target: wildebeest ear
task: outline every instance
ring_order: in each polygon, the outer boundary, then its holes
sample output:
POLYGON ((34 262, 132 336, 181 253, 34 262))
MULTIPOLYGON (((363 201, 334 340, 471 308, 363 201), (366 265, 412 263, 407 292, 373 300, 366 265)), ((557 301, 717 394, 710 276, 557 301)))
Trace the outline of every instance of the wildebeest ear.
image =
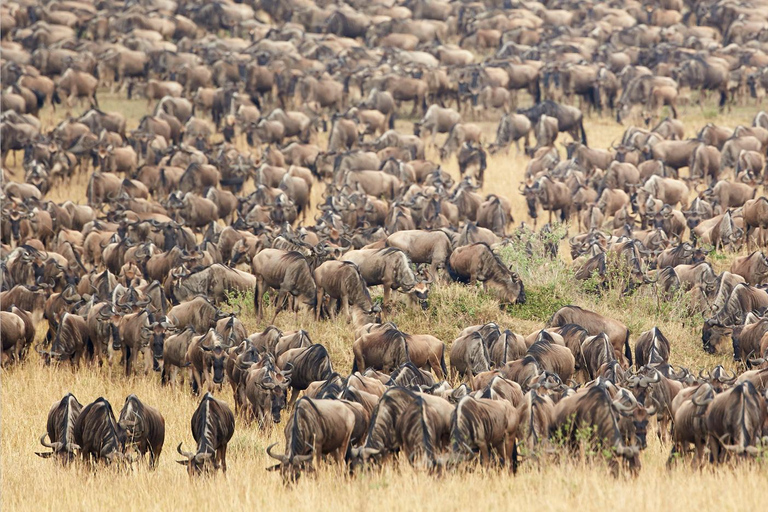
POLYGON ((279 471, 282 466, 282 464, 277 464, 270 467, 266 468, 267 471, 279 471))

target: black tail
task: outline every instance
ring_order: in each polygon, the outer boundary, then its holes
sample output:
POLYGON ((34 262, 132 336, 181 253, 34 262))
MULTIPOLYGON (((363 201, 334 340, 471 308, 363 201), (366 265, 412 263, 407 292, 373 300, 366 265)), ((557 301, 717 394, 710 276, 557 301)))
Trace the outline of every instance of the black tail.
POLYGON ((395 127, 395 122, 396 114, 394 110, 393 110, 390 115, 389 120, 389 129, 394 129, 395 127))
POLYGON ((633 364, 632 355, 632 353, 630 348, 629 339, 630 334, 628 329, 627 332, 624 344, 625 357, 627 358, 630 368, 633 364))
POLYGON ((46 96, 45 94, 35 90, 32 90, 36 98, 37 108, 39 109, 43 108, 45 102, 46 96))
POLYGON ((459 274, 455 270, 450 263, 449 258, 446 258, 445 265, 446 270, 451 280, 457 282, 468 283, 468 278, 464 278, 459 274))
POLYGON ((725 106, 727 99, 727 95, 726 91, 720 91, 720 94, 719 107, 722 108, 725 106))
POLYGON ((54 90, 51 100, 52 104, 60 104, 62 103, 61 100, 58 90, 54 90))
POLYGON ((586 132, 584 127, 583 118, 579 120, 579 126, 581 134, 581 142, 584 146, 588 146, 586 132))
POLYGON ((445 356, 445 348, 443 348, 441 355, 440 363, 441 369, 443 373, 443 379, 447 379, 448 375, 447 366, 446 367, 445 356))
POLYGON ((92 95, 94 104, 97 109, 101 109, 100 108, 97 97, 96 92, 97 91, 94 91, 93 96, 92 95))
POLYGON ((359 371, 357 364, 357 360, 355 357, 353 361, 353 366, 351 372, 353 374, 359 371))

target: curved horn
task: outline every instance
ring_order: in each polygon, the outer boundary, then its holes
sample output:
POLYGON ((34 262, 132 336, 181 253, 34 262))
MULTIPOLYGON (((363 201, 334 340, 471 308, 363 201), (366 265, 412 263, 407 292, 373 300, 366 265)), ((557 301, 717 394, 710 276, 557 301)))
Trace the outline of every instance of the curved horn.
POLYGON ((189 459, 193 458, 196 455, 191 452, 182 451, 182 448, 183 442, 180 442, 178 446, 177 445, 177 450, 179 454, 189 459))
POLYGON ((272 452, 273 447, 277 445, 277 443, 273 443, 267 447, 266 451, 269 456, 275 459, 280 461, 281 463, 285 463, 287 462, 287 458, 286 456, 281 454, 277 454, 277 455, 272 452))

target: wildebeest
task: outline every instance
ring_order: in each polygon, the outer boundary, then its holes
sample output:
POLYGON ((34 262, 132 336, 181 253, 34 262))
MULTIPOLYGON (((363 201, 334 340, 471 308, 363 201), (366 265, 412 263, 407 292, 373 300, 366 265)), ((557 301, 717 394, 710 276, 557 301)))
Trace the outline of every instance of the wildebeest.
POLYGON ((452 249, 450 240, 444 232, 438 231, 405 230, 391 234, 386 241, 387 246, 398 248, 404 252, 410 259, 413 264, 429 264, 430 275, 436 276, 438 269, 446 268, 452 249))
POLYGON ((481 462, 486 466, 496 459, 501 466, 507 465, 516 473, 518 462, 517 441, 520 418, 513 405, 504 400, 476 399, 468 395, 459 402, 453 414, 451 422, 451 443, 454 452, 463 457, 470 458, 479 452, 481 462))
POLYGON ((308 263, 304 257, 298 252, 290 252, 277 249, 265 249, 257 254, 252 261, 253 272, 257 279, 254 299, 256 312, 260 318, 263 314, 263 295, 269 287, 278 290, 275 313, 271 323, 286 305, 289 295, 295 298, 301 297, 311 309, 318 308, 317 296, 317 286, 308 263))
POLYGON ((317 288, 317 298, 316 319, 320 319, 321 311, 321 306, 324 302, 324 293, 330 298, 328 308, 331 318, 335 318, 337 306, 341 310, 348 321, 353 319, 358 325, 368 323, 368 317, 375 314, 379 306, 373 304, 368 288, 356 265, 351 262, 329 260, 317 267, 313 273, 317 288))
POLYGON ((362 371, 368 368, 374 368, 388 373, 410 360, 405 335, 396 328, 384 328, 362 334, 353 344, 354 362, 352 372, 362 371))
POLYGON ((641 333, 635 343, 635 363, 637 367, 659 364, 668 363, 671 349, 669 341, 656 326, 652 330, 641 333))
POLYGON ((278 443, 274 443, 267 448, 268 454, 280 462, 270 470, 279 470, 286 480, 295 480, 303 469, 315 467, 323 455, 331 455, 338 464, 342 463, 350 445, 350 441, 358 423, 358 416, 366 417, 362 405, 342 400, 315 400, 304 397, 297 402, 284 431, 286 442, 285 451, 283 455, 273 453, 272 448, 278 443))
POLYGON ((393 247, 381 249, 365 249, 347 252, 341 260, 353 262, 357 265, 361 275, 368 286, 383 285, 383 303, 385 307, 390 305, 391 290, 397 290, 406 293, 420 303, 423 310, 429 306, 427 302, 430 280, 419 279, 411 268, 408 256, 402 251, 393 247))
POLYGON ((83 408, 79 402, 73 394, 69 393, 59 401, 53 404, 48 414, 47 427, 47 433, 42 436, 40 442, 44 447, 51 448, 52 452, 36 453, 41 457, 46 458, 55 456, 65 463, 72 461, 81 447, 75 443, 74 436, 75 424, 83 408), (46 434, 49 440, 45 442, 46 434))
POLYGON ((576 324, 586 329, 589 334, 594 336, 605 332, 614 349, 617 359, 622 360, 625 367, 632 366, 632 356, 629 341, 629 331, 627 327, 617 321, 573 305, 569 305, 562 308, 553 314, 548 323, 552 328, 569 324, 576 324))
MULTIPOLYGON (((604 447, 612 450, 615 455, 626 461, 631 471, 636 473, 640 468, 639 447, 635 445, 634 436, 629 437, 628 445, 626 432, 622 430, 620 419, 623 414, 640 417, 646 414, 646 410, 636 404, 629 406, 614 398, 609 391, 611 384, 605 381, 600 380, 592 386, 560 400, 555 407, 552 431, 561 431, 569 445, 575 449, 578 429, 590 428, 594 439, 604 447)), ((615 472, 619 469, 617 460, 612 457, 611 462, 615 472)))
POLYGON ((766 404, 751 382, 745 381, 717 395, 709 406, 707 413, 707 429, 709 437, 709 448, 713 461, 718 464, 722 463, 729 454, 738 455, 756 455, 759 451, 756 445, 760 439, 762 428, 766 415, 766 404))
POLYGON ((141 402, 136 395, 131 394, 126 399, 118 420, 118 425, 125 433, 126 450, 134 447, 143 457, 149 452, 149 464, 151 468, 156 468, 165 438, 165 420, 158 410, 141 402))
POLYGON ((125 458, 124 454, 126 438, 126 433, 118 424, 110 404, 105 398, 101 397, 83 408, 74 424, 73 433, 74 443, 80 447, 80 452, 83 460, 93 462, 103 462, 107 464, 122 462, 125 458))
POLYGON ((477 243, 472 245, 458 248, 450 255, 448 271, 452 278, 473 285, 478 281, 498 292, 503 302, 509 304, 524 304, 526 300, 524 284, 517 274, 506 267, 501 260, 486 243, 477 243))
POLYGON ((229 406, 224 402, 213 397, 210 393, 206 393, 202 399, 191 419, 191 427, 193 436, 197 445, 196 453, 182 451, 182 442, 178 446, 176 451, 187 459, 178 461, 178 463, 187 466, 189 476, 197 475, 221 468, 222 472, 226 473, 227 468, 226 461, 227 446, 234 433, 235 425, 235 418, 229 406))

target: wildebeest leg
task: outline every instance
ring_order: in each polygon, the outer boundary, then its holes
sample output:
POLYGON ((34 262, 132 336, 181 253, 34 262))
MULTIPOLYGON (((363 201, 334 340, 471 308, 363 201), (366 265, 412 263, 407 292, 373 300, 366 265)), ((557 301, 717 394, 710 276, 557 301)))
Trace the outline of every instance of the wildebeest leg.
POLYGON ((487 466, 490 462, 490 454, 488 446, 486 443, 482 442, 479 447, 480 452, 481 462, 483 466, 487 466))
POLYGON ((125 368, 125 375, 126 377, 130 376, 132 364, 133 362, 134 352, 130 350, 127 344, 124 344, 123 355, 124 362, 125 368))
POLYGON ((275 304, 275 312, 271 322, 273 325, 277 317, 281 310, 285 307, 285 303, 287 302, 287 298, 288 292, 281 288, 278 294, 275 304))
POLYGON ((319 321, 320 319, 322 308, 324 292, 322 288, 318 286, 317 290, 316 301, 316 321, 319 321))
POLYGON ((705 453, 705 441, 698 439, 694 443, 694 459, 692 462, 694 469, 702 469, 703 465, 705 453))
POLYGON ((390 308, 391 286, 387 284, 383 284, 383 304, 384 308, 383 309, 388 312, 390 308))
POLYGON ((227 446, 225 443, 218 451, 217 455, 219 459, 221 464, 222 472, 225 473, 227 472, 226 457, 227 446))
POLYGON ((335 461, 336 459, 337 464, 342 465, 344 462, 346 454, 347 453, 352 433, 350 429, 344 441, 341 445, 336 451, 334 455, 335 461))
POLYGON ((349 305, 349 297, 344 294, 343 293, 340 299, 341 303, 341 304, 346 321, 349 322, 351 321, 351 317, 349 305))
POLYGON ((300 392, 294 388, 292 388, 291 391, 291 395, 287 406, 286 407, 287 409, 291 409, 294 405, 298 398, 298 396, 300 392))
POLYGON ((444 380, 445 378, 439 363, 439 355, 434 353, 430 353, 428 357, 428 361, 427 362, 430 368, 439 380, 444 380))
POLYGON ((145 366, 144 375, 148 375, 152 367, 152 358, 149 347, 146 347, 142 352, 143 357, 145 366))
POLYGON ((202 381, 200 373, 194 368, 190 368, 190 381, 192 389, 193 394, 199 395, 201 391, 202 381))
POLYGON ((254 291, 254 308, 257 319, 261 320, 262 316, 262 308, 263 290, 262 279, 259 277, 257 277, 255 290, 254 291))

